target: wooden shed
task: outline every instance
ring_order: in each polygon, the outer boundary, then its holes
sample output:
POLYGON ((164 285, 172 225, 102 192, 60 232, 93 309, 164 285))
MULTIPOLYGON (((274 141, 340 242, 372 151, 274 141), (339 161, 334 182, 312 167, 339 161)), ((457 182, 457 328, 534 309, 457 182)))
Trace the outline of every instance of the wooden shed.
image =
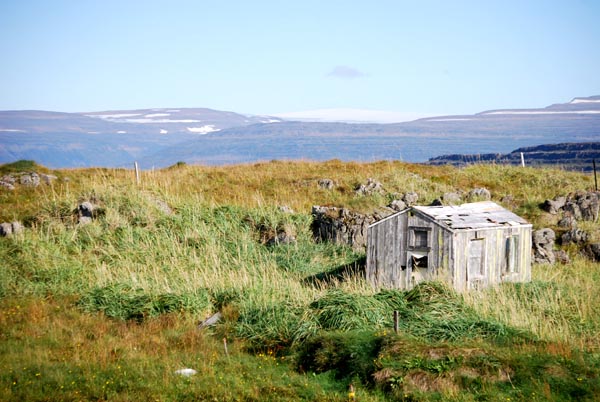
POLYGON ((366 276, 373 286, 381 288, 409 289, 421 281, 438 279, 447 282, 458 291, 481 288, 506 281, 517 282, 529 281, 531 277, 531 253, 532 225, 517 215, 492 202, 487 201, 453 206, 415 206, 392 215, 369 226, 367 236, 367 261, 366 276))

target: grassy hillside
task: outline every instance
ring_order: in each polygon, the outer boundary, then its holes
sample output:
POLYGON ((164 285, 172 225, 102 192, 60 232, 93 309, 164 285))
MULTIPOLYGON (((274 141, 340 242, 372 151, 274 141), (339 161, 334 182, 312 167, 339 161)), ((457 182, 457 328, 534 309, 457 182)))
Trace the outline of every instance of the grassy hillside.
MULTIPOLYGON (((408 292, 372 289, 360 274, 364 254, 343 246, 314 242, 310 233, 311 205, 334 205, 369 212, 388 204, 396 193, 416 191, 425 205, 445 192, 487 187, 496 201, 508 196, 505 206, 526 217, 537 227, 554 226, 556 218, 538 208, 545 199, 593 186, 593 178, 573 172, 488 165, 460 169, 387 162, 364 164, 335 162, 274 162, 220 167, 178 165, 163 170, 142 172, 139 186, 131 170, 95 169, 50 171, 58 177, 51 185, 0 191, 0 222, 19 220, 27 227, 23 233, 0 240, 0 400, 186 400, 245 401, 348 400, 348 384, 353 383, 357 400, 596 400, 600 394, 600 269, 570 248, 572 263, 567 266, 534 266, 532 283, 506 285, 477 293, 460 295, 437 283, 425 283, 408 292), (78 225, 74 211, 83 200, 99 206, 92 224, 78 225), (385 195, 355 196, 354 188, 371 177, 384 184, 385 195), (267 246, 264 235, 282 228, 296 236, 296 244, 267 246), (199 330, 197 324, 219 310, 224 317, 216 327, 199 330), (319 189, 317 181, 323 177, 336 181, 335 190, 319 189), (391 332, 393 309, 400 312, 400 333, 391 332), (199 372, 190 378, 177 375, 175 371, 188 366, 199 372), (284 205, 296 211, 290 214, 277 208, 284 205)), ((598 239, 596 223, 585 226, 598 239)), ((2 174, 14 171, 14 166, 1 166, 2 174)), ((40 169, 32 164, 25 164, 26 169, 40 169)))

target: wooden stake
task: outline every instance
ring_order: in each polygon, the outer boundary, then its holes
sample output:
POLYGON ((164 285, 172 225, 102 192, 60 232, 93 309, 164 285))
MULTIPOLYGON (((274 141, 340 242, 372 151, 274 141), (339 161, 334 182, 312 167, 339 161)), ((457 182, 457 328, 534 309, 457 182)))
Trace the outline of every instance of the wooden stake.
POLYGON ((135 162, 134 163, 135 172, 136 180, 136 184, 139 185, 140 183, 140 178, 138 165, 137 161, 135 162))
POLYGON ((521 163, 522 167, 525 167, 525 161, 523 152, 520 153, 521 159, 521 163))
POLYGON ((393 314, 394 324, 394 331, 397 335, 399 328, 399 320, 398 318, 399 314, 397 310, 394 310, 393 314))
POLYGON ((225 353, 228 358, 229 356, 227 344, 227 342, 226 338, 223 338, 223 341, 225 353))

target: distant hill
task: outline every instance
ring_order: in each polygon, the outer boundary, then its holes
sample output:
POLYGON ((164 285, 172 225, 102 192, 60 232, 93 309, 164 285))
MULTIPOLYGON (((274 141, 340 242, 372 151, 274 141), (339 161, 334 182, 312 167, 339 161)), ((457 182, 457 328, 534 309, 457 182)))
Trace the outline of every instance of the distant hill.
POLYGON ((519 148, 507 154, 500 154, 496 153, 488 154, 462 154, 444 155, 429 159, 427 164, 436 165, 446 165, 463 166, 476 163, 489 163, 517 165, 521 164, 521 152, 527 166, 558 166, 566 169, 584 171, 591 171, 593 168, 593 161, 596 160, 600 163, 600 142, 590 142, 588 143, 571 143, 551 144, 519 148))
POLYGON ((552 105, 542 109, 511 109, 487 111, 473 115, 441 116, 394 124, 365 124, 293 122, 267 116, 250 116, 207 109, 168 108, 80 113, 65 113, 34 111, 0 111, 0 163, 30 158, 50 167, 104 166, 129 166, 135 160, 140 161, 143 167, 164 167, 180 161, 207 164, 225 164, 277 159, 304 159, 321 160, 334 159, 364 161, 387 159, 422 162, 442 154, 464 154, 509 153, 515 148, 555 143, 596 141, 600 139, 600 96, 574 98, 569 103, 552 105))

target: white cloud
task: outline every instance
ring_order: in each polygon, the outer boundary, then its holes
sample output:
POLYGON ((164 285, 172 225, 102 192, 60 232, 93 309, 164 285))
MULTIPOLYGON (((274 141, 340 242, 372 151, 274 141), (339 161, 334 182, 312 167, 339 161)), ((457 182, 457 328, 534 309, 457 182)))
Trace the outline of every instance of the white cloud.
POLYGON ((366 76, 366 74, 352 67, 343 65, 337 65, 326 75, 330 77, 335 77, 345 79, 351 79, 358 78, 366 76))

